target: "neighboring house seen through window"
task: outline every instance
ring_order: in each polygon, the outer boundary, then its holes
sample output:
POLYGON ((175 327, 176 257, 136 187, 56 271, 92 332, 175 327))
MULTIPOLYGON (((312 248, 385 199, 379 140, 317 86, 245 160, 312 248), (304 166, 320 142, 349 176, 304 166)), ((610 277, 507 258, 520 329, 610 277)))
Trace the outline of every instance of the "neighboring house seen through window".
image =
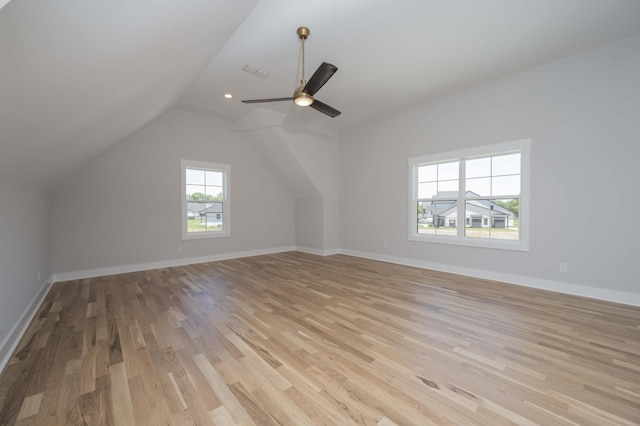
POLYGON ((230 236, 229 197, 228 189, 229 185, 230 166, 225 164, 210 163, 197 161, 181 160, 182 174, 182 239, 188 239, 230 236))
POLYGON ((409 159, 410 179, 409 240, 528 251, 528 201, 530 140, 525 140, 494 145, 409 159))

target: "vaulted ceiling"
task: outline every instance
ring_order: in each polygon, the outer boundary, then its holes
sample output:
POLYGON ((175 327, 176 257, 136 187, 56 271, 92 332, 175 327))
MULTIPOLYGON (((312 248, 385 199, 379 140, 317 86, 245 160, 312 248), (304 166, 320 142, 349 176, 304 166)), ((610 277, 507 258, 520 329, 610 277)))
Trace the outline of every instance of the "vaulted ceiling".
POLYGON ((453 0, 320 0, 113 0, 108 2, 24 0, 11 0, 0 11, 0 172, 12 174, 46 187, 52 187, 172 106, 231 119, 240 119, 261 106, 275 110, 305 124, 339 130, 620 39, 640 33, 640 2, 636 0, 453 0), (312 31, 307 43, 307 78, 323 60, 335 64, 340 69, 316 96, 343 113, 333 120, 309 108, 301 111, 290 102, 255 105, 242 104, 241 99, 290 96, 298 83, 299 45, 295 30, 304 25, 312 31), (247 64, 270 72, 265 79, 241 70, 247 64), (230 101, 221 96, 228 92, 234 96, 230 101))

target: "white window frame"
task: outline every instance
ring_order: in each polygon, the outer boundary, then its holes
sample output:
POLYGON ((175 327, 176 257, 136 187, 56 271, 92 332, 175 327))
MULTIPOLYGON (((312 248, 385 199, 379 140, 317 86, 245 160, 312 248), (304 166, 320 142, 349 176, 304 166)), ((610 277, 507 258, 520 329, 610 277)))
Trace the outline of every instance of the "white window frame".
POLYGON ((230 236, 231 230, 230 203, 230 196, 229 192, 230 184, 230 176, 231 166, 226 164, 181 159, 181 218, 182 240, 200 239, 211 238, 226 237, 230 236), (219 172, 223 172, 223 207, 222 211, 223 225, 223 229, 215 231, 193 232, 188 232, 188 216, 187 212, 188 206, 188 202, 186 192, 186 169, 196 169, 219 172))
MULTIPOLYGON (((529 251, 529 233, 530 219, 529 215, 530 181, 530 157, 531 139, 526 139, 467 149, 424 156, 409 158, 409 187, 408 224, 409 230, 408 239, 412 241, 509 250, 520 251, 529 251), (423 165, 453 161, 459 161, 459 182, 457 210, 457 218, 465 218, 465 160, 520 152, 521 156, 521 187, 519 213, 519 240, 508 240, 472 237, 465 236, 465 226, 458 226, 456 236, 419 234, 417 229, 418 217, 417 207, 418 199, 418 167, 423 165)), ((458 224, 465 223, 465 221, 458 220, 458 224)))

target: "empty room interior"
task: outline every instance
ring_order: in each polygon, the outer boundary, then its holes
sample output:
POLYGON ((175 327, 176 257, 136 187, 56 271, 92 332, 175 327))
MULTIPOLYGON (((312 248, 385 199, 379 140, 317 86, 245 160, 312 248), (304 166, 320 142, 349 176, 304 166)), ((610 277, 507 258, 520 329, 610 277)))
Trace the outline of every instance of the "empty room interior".
POLYGON ((636 0, 453 0, 296 0, 118 0, 109 2, 0 0, 0 425, 599 425, 640 425, 640 193, 640 3, 636 0))

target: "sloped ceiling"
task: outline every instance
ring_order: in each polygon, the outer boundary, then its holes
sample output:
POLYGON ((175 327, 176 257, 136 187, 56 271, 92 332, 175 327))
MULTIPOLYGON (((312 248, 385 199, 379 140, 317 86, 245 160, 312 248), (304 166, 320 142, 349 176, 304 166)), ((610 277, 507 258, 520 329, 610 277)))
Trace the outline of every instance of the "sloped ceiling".
POLYGON ((318 99, 340 110, 343 114, 335 118, 329 118, 308 107, 299 118, 312 117, 316 124, 340 130, 364 123, 373 119, 535 67, 577 53, 640 33, 640 0, 458 0, 264 0, 259 3, 210 64, 194 86, 181 98, 179 105, 187 109, 235 118, 261 107, 290 113, 295 106, 290 102, 243 104, 240 100, 291 96, 298 83, 299 42, 295 30, 300 26, 307 26, 312 31, 306 43, 306 78, 325 60, 340 69, 317 94, 318 99), (260 78, 241 70, 248 63, 272 73, 266 78, 260 78), (234 99, 224 100, 223 92, 232 92, 234 99))
POLYGON ((0 172, 12 174, 50 188, 172 106, 233 119, 241 118, 261 107, 290 115, 289 127, 303 129, 308 126, 340 130, 576 53, 640 33, 640 0, 348 0, 114 0, 103 2, 80 0, 11 0, 0 11, 0 172), (298 41, 294 31, 303 24, 312 30, 307 45, 307 78, 323 60, 334 63, 340 70, 318 93, 318 98, 344 112, 333 120, 309 108, 298 112, 290 102, 254 105, 241 104, 240 99, 290 96, 298 81, 298 41), (240 70, 246 63, 268 70, 272 75, 263 79, 240 70), (226 91, 235 94, 230 101, 221 97, 226 91))
POLYGON ((46 187, 52 186, 169 108, 190 86, 256 4, 257 0, 115 0, 103 2, 79 0, 50 1, 40 0, 14 0, 5 5, 0 12, 0 171, 18 176, 46 187))

